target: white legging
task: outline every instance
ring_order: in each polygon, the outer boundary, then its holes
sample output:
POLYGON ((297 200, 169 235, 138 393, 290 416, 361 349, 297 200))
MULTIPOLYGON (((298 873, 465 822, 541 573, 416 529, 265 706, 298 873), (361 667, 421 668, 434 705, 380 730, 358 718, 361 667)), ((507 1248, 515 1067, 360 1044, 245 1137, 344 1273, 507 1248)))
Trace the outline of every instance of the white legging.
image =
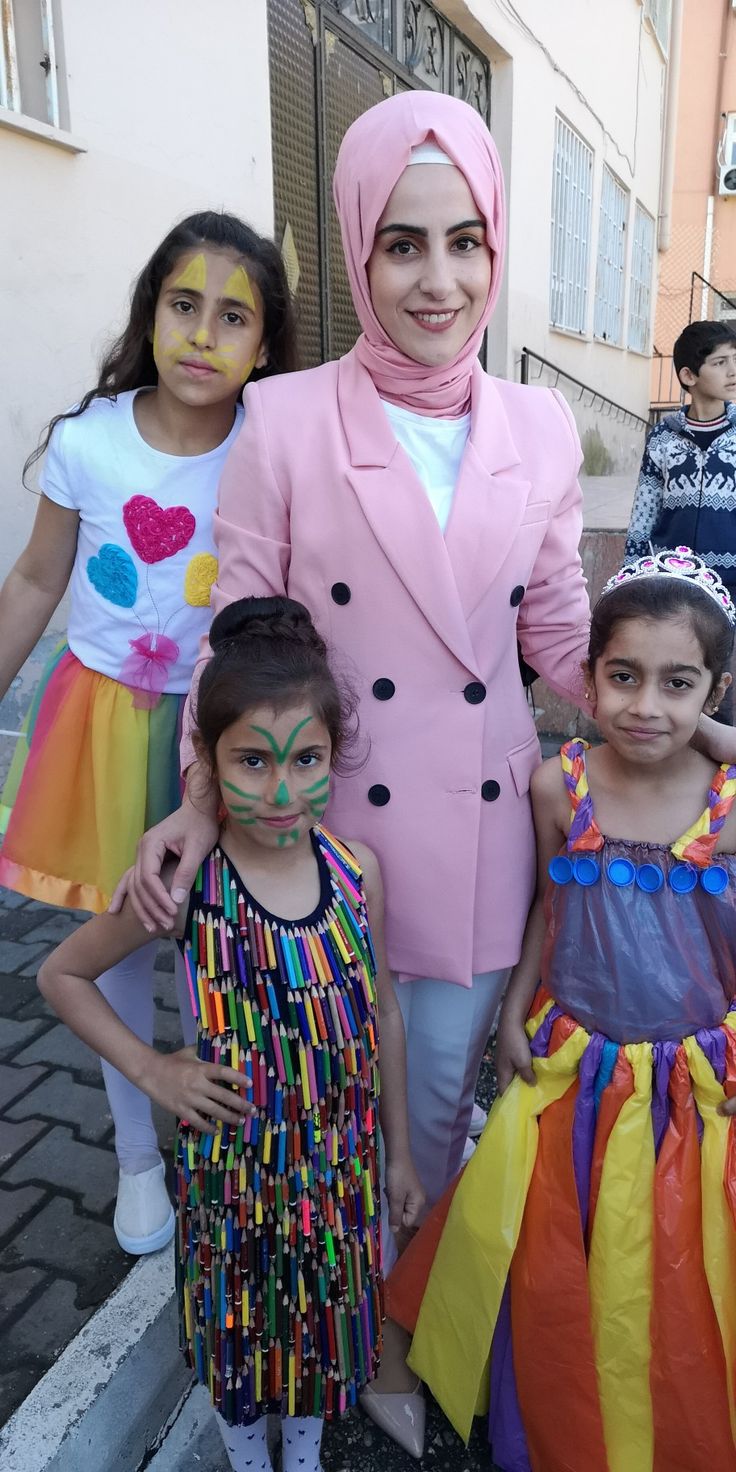
MULTIPOLYGON (((320 1447, 323 1425, 322 1418, 282 1416, 281 1420, 282 1440, 282 1472, 321 1472, 320 1447)), ((249 1426, 229 1427, 221 1416, 217 1415, 217 1420, 226 1448, 232 1472, 271 1472, 272 1465, 267 1448, 267 1419, 265 1415, 249 1426)))
MULTIPOLYGON (((130 1174, 136 1174, 155 1167, 161 1158, 153 1122, 151 1100, 111 1065, 102 1060, 102 1071, 115 1130, 115 1147, 121 1169, 130 1174)), ((144 1042, 153 1044, 154 1022, 153 974, 159 941, 152 941, 103 974, 96 982, 106 999, 124 1023, 144 1042)), ((189 1045, 196 1039, 196 1025, 192 1014, 183 962, 179 948, 175 945, 175 983, 184 1042, 189 1045)))

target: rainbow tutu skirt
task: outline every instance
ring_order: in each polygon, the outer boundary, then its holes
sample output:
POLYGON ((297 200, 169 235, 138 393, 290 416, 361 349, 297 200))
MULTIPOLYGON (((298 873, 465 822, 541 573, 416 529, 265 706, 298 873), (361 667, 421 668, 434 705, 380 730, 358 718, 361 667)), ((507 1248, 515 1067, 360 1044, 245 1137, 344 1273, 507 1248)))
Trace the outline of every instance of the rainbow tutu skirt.
POLYGON ((721 1025, 672 1042, 618 1044, 581 1026, 541 988, 527 1023, 537 1084, 531 1088, 517 1077, 492 1109, 488 1124, 469 1165, 424 1224, 386 1283, 387 1312, 415 1334, 409 1364, 425 1380, 460 1435, 467 1439, 474 1415, 490 1409, 489 1433, 494 1464, 506 1472, 733 1472, 736 1466, 736 1121, 716 1112, 736 1090, 736 1003, 721 1025))
POLYGON ((65 644, 56 650, 42 676, 19 741, 2 796, 3 843, 0 852, 0 884, 49 905, 103 912, 121 875, 134 861, 137 842, 144 831, 174 810, 180 804, 179 743, 184 696, 163 694, 153 709, 137 709, 131 689, 82 665, 65 644))

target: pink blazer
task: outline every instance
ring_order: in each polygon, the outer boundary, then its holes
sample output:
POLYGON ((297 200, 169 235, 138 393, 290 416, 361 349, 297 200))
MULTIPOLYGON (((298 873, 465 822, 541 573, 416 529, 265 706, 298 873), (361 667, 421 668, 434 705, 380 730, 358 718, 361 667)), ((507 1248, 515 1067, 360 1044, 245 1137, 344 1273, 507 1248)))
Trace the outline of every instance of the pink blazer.
POLYGON ((534 886, 534 838, 528 791, 531 773, 540 760, 538 740, 518 671, 517 636, 527 660, 553 688, 580 701, 589 612, 578 547, 582 527, 578 437, 570 411, 557 392, 491 379, 478 368, 474 374, 471 430, 444 538, 423 487, 392 431, 372 382, 353 354, 315 369, 263 381, 247 389, 245 423, 225 465, 215 529, 220 561, 212 608, 248 594, 288 594, 308 606, 333 652, 333 665, 358 687, 361 734, 370 750, 363 769, 336 781, 325 822, 340 836, 366 841, 379 856, 384 879, 390 966, 398 971, 470 985, 472 974, 515 963, 534 886))

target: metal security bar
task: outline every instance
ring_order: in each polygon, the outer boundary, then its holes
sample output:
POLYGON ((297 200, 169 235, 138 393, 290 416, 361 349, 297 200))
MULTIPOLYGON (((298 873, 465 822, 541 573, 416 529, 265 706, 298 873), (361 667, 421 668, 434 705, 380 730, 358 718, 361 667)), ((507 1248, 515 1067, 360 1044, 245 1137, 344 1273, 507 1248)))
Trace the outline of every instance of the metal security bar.
POLYGON ((0 46, 0 106, 19 113, 25 112, 58 128, 60 121, 57 69, 57 52, 54 29, 54 0, 0 0, 0 17, 2 25, 2 42, 0 46), (34 81, 39 65, 46 76, 43 92, 34 81), (22 4, 24 10, 16 12, 17 4, 22 4), (23 94, 27 87, 28 94, 24 100, 23 94))
POLYGON ((635 212, 630 291, 628 337, 628 348, 643 354, 648 353, 651 315, 651 288, 653 263, 655 224, 653 219, 637 201, 635 212))
POLYGON ((552 325, 583 334, 587 328, 588 288, 592 195, 593 152, 558 114, 556 119, 551 226, 550 320, 552 325))
POLYGON ((626 244, 626 227, 628 211, 628 193, 608 168, 603 168, 594 315, 594 336, 612 344, 620 344, 622 340, 626 244))

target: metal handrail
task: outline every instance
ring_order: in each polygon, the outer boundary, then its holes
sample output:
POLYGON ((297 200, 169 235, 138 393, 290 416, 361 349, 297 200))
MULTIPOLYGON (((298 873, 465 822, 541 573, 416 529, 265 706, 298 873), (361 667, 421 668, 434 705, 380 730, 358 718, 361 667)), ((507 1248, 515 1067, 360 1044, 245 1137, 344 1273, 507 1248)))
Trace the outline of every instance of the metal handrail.
POLYGON ((693 320, 693 310, 694 304, 695 282, 700 281, 701 285, 711 291, 725 303, 734 309, 736 315, 736 301, 721 291, 697 271, 691 271, 691 278, 689 314, 688 320, 690 324, 693 320))
POLYGON ((534 375, 538 379, 541 375, 541 369, 546 368, 556 375, 554 387, 558 385, 559 379, 563 378, 580 390, 576 402, 580 402, 586 393, 592 396, 590 402, 586 407, 591 408, 600 407, 600 411, 608 417, 615 415, 616 421, 628 424, 641 426, 645 431, 649 427, 646 419, 612 400, 607 396, 580 381, 559 365, 553 363, 524 346, 521 351, 520 370, 520 380, 522 384, 529 384, 529 363, 532 359, 540 365, 540 371, 534 375))

